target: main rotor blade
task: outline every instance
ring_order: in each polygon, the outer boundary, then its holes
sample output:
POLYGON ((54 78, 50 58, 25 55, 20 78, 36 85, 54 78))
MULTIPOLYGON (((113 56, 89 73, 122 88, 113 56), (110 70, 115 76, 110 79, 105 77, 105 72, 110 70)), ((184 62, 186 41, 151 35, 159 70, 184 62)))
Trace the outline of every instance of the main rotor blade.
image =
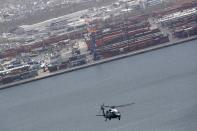
POLYGON ((103 107, 109 107, 109 108, 113 106, 103 105, 103 107))
POLYGON ((135 104, 134 102, 132 103, 126 104, 115 106, 110 106, 113 107, 122 107, 129 106, 135 104))
POLYGON ((103 115, 95 115, 98 116, 105 116, 103 115))
POLYGON ((132 103, 131 103, 120 105, 115 106, 114 104, 113 106, 107 105, 103 105, 101 106, 111 108, 116 107, 114 108, 118 107, 122 107, 129 106, 135 104, 133 101, 132 103))
POLYGON ((122 107, 129 106, 135 104, 134 102, 131 103, 122 105, 114 106, 117 107, 122 107))

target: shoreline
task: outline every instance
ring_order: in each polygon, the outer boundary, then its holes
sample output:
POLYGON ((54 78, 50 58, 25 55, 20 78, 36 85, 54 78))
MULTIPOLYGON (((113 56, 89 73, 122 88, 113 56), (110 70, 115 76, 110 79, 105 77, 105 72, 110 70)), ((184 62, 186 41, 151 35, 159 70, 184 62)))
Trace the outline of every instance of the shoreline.
POLYGON ((40 80, 62 74, 67 73, 78 70, 86 68, 93 66, 99 65, 105 63, 110 62, 121 59, 140 54, 156 50, 163 48, 172 46, 180 44, 184 44, 186 42, 192 41, 197 39, 197 36, 187 38, 178 40, 173 42, 169 42, 154 46, 143 49, 142 49, 125 54, 123 54, 109 58, 96 61, 94 61, 94 62, 79 66, 67 69, 61 70, 47 74, 48 75, 39 76, 32 78, 27 79, 19 81, 13 82, 9 84, 2 85, 0 86, 0 90, 6 89, 9 88, 20 85, 35 81, 40 80))

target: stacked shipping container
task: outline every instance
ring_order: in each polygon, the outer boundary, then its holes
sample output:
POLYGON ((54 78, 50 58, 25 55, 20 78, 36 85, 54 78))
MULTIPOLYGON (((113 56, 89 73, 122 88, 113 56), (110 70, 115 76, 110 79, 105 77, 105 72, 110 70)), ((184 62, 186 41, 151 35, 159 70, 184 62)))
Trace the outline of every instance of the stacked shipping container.
MULTIPOLYGON (((164 36, 158 28, 151 28, 151 26, 149 22, 147 17, 143 17, 140 16, 133 18, 125 22, 119 23, 115 25, 107 27, 103 29, 99 29, 95 34, 95 44, 96 49, 94 53, 95 54, 97 59, 111 57, 120 54, 125 53, 139 49, 162 43, 167 42, 169 41, 168 36, 164 36), (105 31, 105 32, 102 31, 106 30, 105 31)), ((87 41, 88 48, 90 49, 94 48, 94 46, 91 40, 87 41)))

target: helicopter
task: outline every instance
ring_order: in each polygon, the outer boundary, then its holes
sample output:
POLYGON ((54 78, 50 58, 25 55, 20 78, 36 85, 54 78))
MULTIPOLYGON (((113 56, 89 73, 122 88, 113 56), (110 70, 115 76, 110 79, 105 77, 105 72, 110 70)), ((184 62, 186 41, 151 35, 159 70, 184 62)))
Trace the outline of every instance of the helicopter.
POLYGON ((112 106, 102 104, 100 108, 102 112, 102 115, 95 115, 98 116, 103 116, 105 119, 106 122, 108 118, 110 121, 112 119, 116 119, 120 120, 121 118, 121 114, 119 110, 116 108, 120 107, 124 107, 129 106, 135 104, 134 102, 132 103, 126 104, 115 106, 114 105, 112 106), (104 109, 107 108, 108 108, 108 110, 104 109))

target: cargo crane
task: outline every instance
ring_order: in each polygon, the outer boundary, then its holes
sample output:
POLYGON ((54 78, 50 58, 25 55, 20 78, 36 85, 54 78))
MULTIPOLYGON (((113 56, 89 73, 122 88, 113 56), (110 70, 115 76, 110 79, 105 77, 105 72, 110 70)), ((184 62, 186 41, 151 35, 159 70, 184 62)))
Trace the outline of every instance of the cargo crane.
POLYGON ((90 33, 90 42, 91 40, 90 45, 91 48, 90 48, 92 55, 93 53, 94 59, 94 60, 98 60, 99 58, 96 52, 96 33, 97 31, 95 27, 94 28, 91 22, 91 25, 88 21, 88 23, 90 26, 90 28, 88 28, 88 33, 90 33))

